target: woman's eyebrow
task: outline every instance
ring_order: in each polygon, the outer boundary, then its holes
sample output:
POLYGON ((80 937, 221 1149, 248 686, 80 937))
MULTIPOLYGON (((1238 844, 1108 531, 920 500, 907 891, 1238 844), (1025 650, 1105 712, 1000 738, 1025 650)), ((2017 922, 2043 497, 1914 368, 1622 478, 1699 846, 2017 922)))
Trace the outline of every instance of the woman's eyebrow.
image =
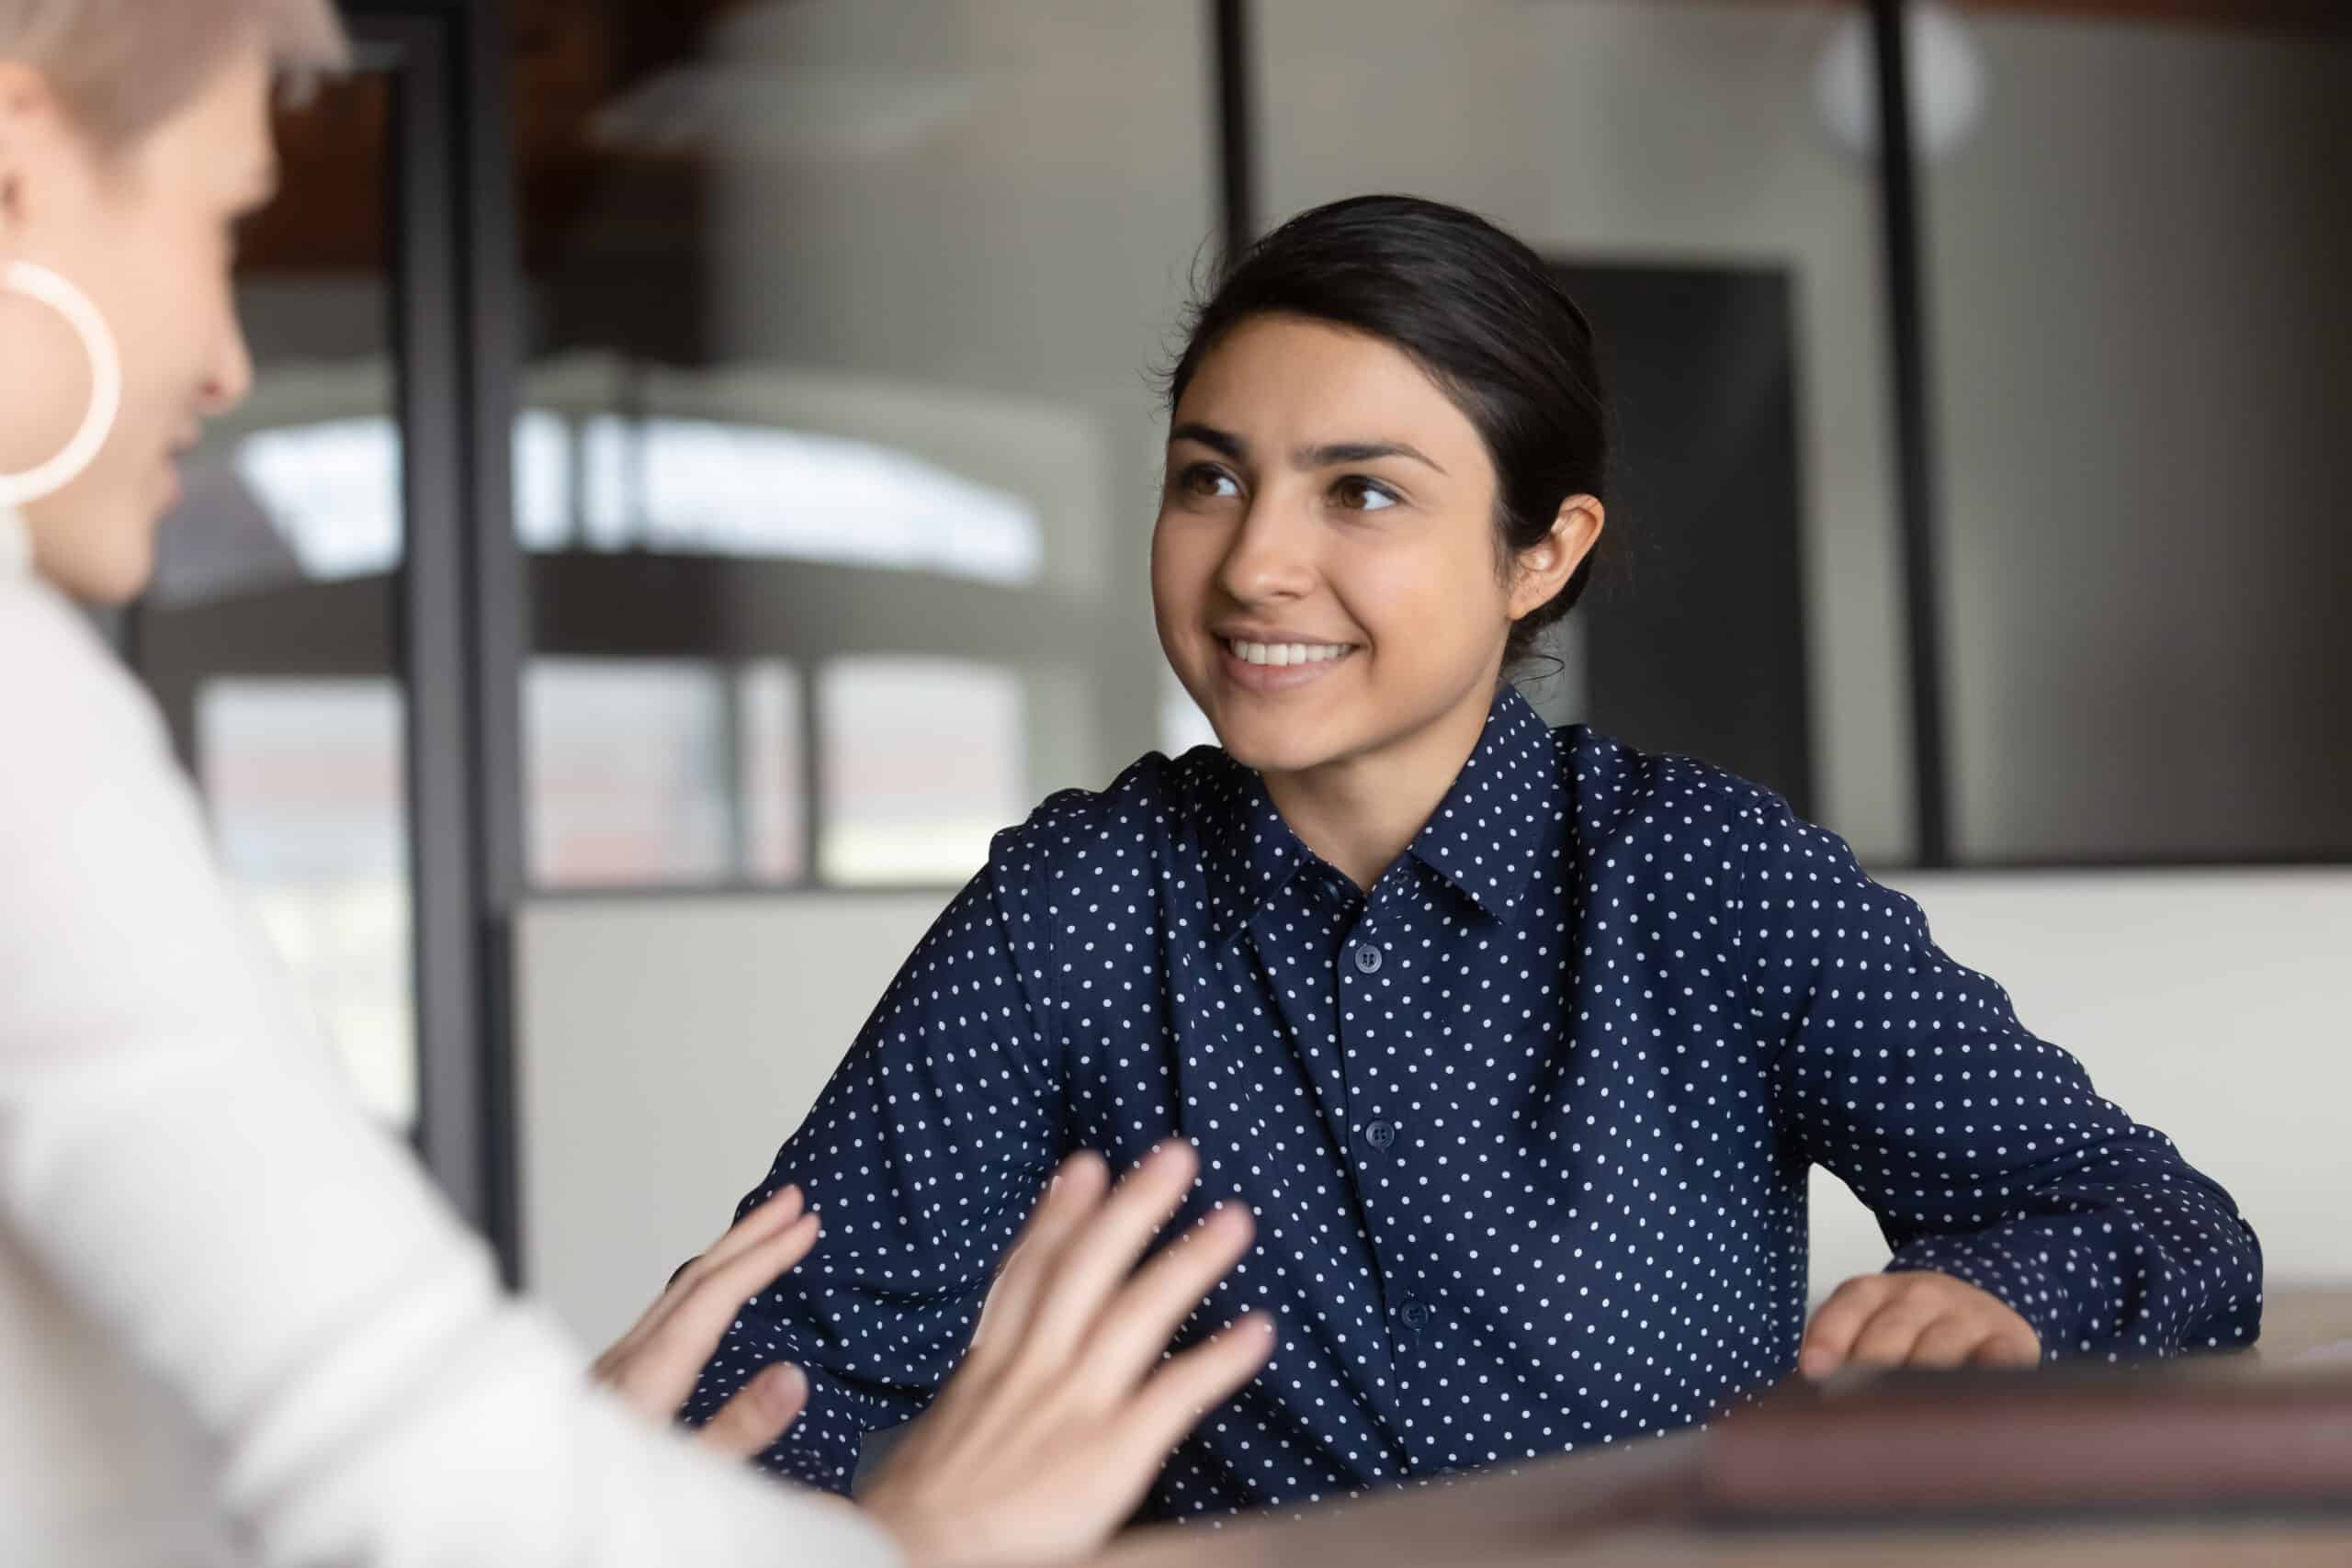
MULTIPOLYGON (((1385 440, 1331 443, 1297 449, 1290 455, 1293 467, 1302 471, 1390 457, 1400 457, 1417 461, 1443 476, 1442 467, 1413 446, 1401 442, 1385 440)), ((1187 422, 1171 429, 1170 441, 1189 441, 1206 446, 1232 461, 1247 461, 1249 444, 1235 434, 1197 422, 1187 422)))
POLYGON ((1206 446, 1230 460, 1237 462, 1247 461, 1248 444, 1232 433, 1195 422, 1188 422, 1171 428, 1170 439, 1171 444, 1180 441, 1189 441, 1206 446))
POLYGON ((1389 457, 1402 457, 1419 462, 1443 476, 1445 470, 1432 459, 1408 444, 1391 441, 1373 441, 1328 444, 1295 451, 1292 456, 1293 465, 1301 470, 1371 461, 1389 457))

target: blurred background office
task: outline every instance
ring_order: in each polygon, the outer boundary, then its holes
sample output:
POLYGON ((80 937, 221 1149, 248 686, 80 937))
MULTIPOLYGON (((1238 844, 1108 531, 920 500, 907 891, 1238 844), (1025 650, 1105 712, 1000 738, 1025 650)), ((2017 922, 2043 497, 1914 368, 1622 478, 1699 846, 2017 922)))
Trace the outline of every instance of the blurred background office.
MULTIPOLYGON (((1538 705, 1651 749, 1697 752, 1773 785, 1925 905, 1947 950, 2009 984, 2024 1018, 2235 1191, 2266 1240, 2275 1283, 2352 1281, 2352 533, 2341 457, 2352 412, 2352 52, 2335 0, 349 0, 364 69, 282 119, 288 194, 245 237, 242 289, 262 391, 213 438, 148 597, 116 626, 202 784, 225 851, 377 1110, 414 1134, 452 1195, 583 1336, 601 1343, 762 1173, 908 949, 1001 828, 1046 793, 1209 738, 1158 654, 1146 574, 1163 427, 1150 380, 1192 286, 1233 245, 1309 204, 1384 188, 1475 207, 1549 254, 1597 319, 1624 423, 1614 568, 1562 636, 1538 705)), ((1816 1190, 1816 1281, 1873 1267, 1884 1252, 1866 1214, 1826 1178, 1816 1190)))

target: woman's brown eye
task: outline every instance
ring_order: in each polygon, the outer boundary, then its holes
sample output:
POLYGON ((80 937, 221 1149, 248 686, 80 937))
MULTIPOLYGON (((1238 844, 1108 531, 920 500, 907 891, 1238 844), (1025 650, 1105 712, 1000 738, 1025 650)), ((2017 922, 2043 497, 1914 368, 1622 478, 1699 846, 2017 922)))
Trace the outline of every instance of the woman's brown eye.
POLYGON ((1362 479, 1341 479, 1333 489, 1342 506, 1351 510, 1371 511, 1384 510, 1397 503, 1397 499, 1394 492, 1374 481, 1362 479))

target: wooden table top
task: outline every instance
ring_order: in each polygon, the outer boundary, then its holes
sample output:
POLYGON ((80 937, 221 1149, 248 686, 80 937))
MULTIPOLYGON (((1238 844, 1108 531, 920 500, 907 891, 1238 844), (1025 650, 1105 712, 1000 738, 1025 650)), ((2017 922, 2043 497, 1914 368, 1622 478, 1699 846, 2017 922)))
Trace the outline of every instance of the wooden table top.
POLYGON ((1129 1534, 1102 1560, 1098 1568, 1392 1568, 1431 1563, 1453 1568, 1527 1568, 1553 1564, 1617 1568, 1865 1568, 1894 1563, 1936 1568, 2341 1568, 2352 1563, 2352 1515, 2304 1519, 2182 1520, 1950 1529, 1877 1527, 1738 1529, 1678 1522, 1697 1439, 1676 1437, 1592 1458, 1568 1458, 1445 1486, 1412 1489, 1283 1518, 1236 1520, 1218 1529, 1166 1527, 1129 1534))
MULTIPOLYGON (((1900 1562, 1939 1568, 1987 1563, 2002 1568, 2343 1568, 2352 1565, 2352 1515, 2306 1518, 2181 1519, 1944 1529, 1869 1527, 1738 1529, 1690 1523, 1701 1435, 1692 1433, 1405 1489, 1284 1516, 1243 1516, 1216 1528, 1164 1527, 1130 1533, 1100 1560, 1100 1568, 1388 1568, 1422 1563, 1500 1568, 1555 1563, 1653 1568, 1728 1564, 1742 1568, 1844 1568, 1900 1562)), ((2267 1304, 2264 1341, 2247 1365, 2271 1376, 2321 1347, 2352 1342, 2352 1287, 2278 1292, 2267 1304)))

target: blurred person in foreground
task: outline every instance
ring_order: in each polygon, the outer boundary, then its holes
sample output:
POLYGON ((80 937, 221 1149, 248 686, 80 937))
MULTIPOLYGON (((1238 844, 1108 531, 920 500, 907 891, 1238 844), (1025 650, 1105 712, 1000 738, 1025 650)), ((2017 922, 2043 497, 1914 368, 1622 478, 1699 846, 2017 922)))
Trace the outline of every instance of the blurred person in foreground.
POLYGON ((1043 1561, 1087 1550, 1125 1517, 1193 1416, 1248 1379, 1267 1353, 1262 1319, 1170 1359, 1166 1340, 1249 1244, 1249 1214, 1224 1208, 1136 1268, 1194 1181, 1189 1148, 1162 1146, 1114 1190, 1100 1159, 1066 1163, 1000 1280, 989 1324, 927 1423, 859 1507, 768 1483, 729 1461, 768 1447, 799 1413, 808 1383, 795 1367, 773 1366, 729 1399, 695 1446, 664 1426, 745 1299, 808 1256, 820 1226, 797 1189, 775 1193, 687 1268, 594 1371, 545 1317, 501 1295, 486 1249, 445 1208, 404 1148, 364 1116, 225 886, 153 708, 73 607, 134 597, 151 572, 155 525, 176 498, 175 459, 252 379, 230 288, 233 225, 273 194, 272 81, 339 67, 345 45, 327 0, 0 0, 0 1562, 33 1563, 639 1564, 1043 1561))

